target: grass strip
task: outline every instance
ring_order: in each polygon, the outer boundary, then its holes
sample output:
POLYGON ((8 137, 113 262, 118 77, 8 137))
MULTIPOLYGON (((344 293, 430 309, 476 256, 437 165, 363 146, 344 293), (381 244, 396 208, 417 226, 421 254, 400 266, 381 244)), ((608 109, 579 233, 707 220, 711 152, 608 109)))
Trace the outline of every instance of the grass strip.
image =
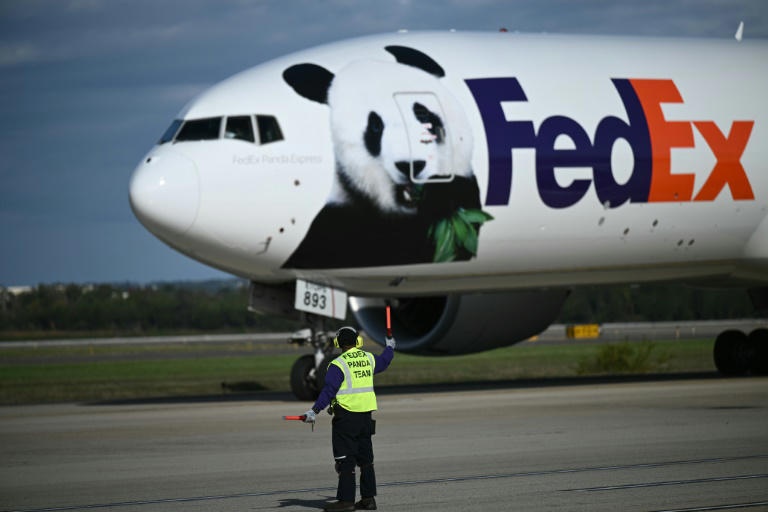
MULTIPOLYGON (((289 371, 298 354, 259 356, 257 351, 253 356, 200 357, 152 360, 152 354, 161 357, 169 351, 163 347, 145 347, 139 360, 45 363, 0 361, 0 404, 19 404, 204 395, 218 395, 224 393, 221 382, 246 384, 241 388, 252 390, 289 391, 289 371)), ((530 378, 570 377, 584 374, 578 372, 610 345, 605 343, 588 343, 545 345, 532 342, 471 355, 447 357, 426 357, 397 354, 391 368, 376 377, 376 386, 496 381, 530 378)), ((679 340, 654 343, 654 363, 642 369, 646 373, 715 371, 712 359, 713 340, 679 340)), ((14 357, 35 354, 36 348, 14 350, 14 357)), ((120 347, 100 347, 100 353, 120 353, 120 347)), ((55 348, 57 355, 65 356, 68 348, 55 348)), ((72 351, 83 351, 81 347, 71 347, 72 351)), ((42 354, 51 356, 47 348, 42 354)), ((601 373, 612 373, 610 368, 601 373)), ((640 347, 642 343, 629 344, 640 347)))

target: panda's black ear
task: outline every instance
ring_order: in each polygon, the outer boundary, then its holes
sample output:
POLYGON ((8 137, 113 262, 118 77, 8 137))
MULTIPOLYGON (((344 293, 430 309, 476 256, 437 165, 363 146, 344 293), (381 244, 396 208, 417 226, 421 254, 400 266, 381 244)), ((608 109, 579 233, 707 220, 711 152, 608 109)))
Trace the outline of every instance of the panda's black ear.
POLYGON ((429 56, 418 50, 412 48, 401 46, 391 45, 384 48, 395 57, 397 62, 418 68, 439 78, 445 77, 445 73, 442 67, 429 56))
POLYGON ((287 68, 283 73, 283 78, 299 95, 316 102, 327 104, 327 93, 335 74, 316 64, 302 63, 287 68))

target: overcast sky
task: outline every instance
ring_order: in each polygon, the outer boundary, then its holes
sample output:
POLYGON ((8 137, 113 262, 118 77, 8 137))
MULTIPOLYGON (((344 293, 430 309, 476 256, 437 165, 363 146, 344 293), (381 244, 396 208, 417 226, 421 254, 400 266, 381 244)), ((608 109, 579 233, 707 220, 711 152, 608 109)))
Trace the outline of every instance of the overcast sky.
POLYGON ((400 29, 497 30, 501 27, 527 32, 619 34, 732 38, 740 20, 745 20, 745 38, 768 38, 768 0, 715 1, 711 0, 502 1, 498 0, 409 1, 297 0, 260 1, 60 0, 0 1, 0 286, 60 282, 103 282, 202 279, 227 276, 173 251, 148 233, 133 216, 128 201, 128 183, 132 170, 187 101, 205 88, 245 68, 292 51, 348 37, 400 29))

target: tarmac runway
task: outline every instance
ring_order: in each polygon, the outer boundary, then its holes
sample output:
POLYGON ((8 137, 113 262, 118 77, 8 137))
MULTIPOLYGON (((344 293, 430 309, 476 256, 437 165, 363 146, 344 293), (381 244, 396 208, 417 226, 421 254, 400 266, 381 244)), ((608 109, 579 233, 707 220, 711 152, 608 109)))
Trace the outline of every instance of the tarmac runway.
MULTIPOLYGON (((379 511, 465 511, 482 510, 647 511, 768 510, 768 378, 709 378, 556 386, 546 385, 380 395, 375 444, 379 511)), ((263 400, 148 402, 129 402, 118 405, 49 405, 0 408, 0 511, 98 510, 135 512, 178 511, 305 511, 319 508, 336 493, 330 442, 330 417, 323 413, 313 433, 306 424, 282 421, 282 414, 302 414, 309 404, 267 397, 263 400)))

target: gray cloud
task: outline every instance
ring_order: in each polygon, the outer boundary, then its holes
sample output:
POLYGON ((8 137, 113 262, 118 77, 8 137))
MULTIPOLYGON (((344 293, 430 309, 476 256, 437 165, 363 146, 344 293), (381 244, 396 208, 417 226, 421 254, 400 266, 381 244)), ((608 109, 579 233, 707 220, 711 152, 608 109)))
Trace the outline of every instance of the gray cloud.
POLYGON ((33 45, 28 43, 18 42, 19 43, 0 44, 0 67, 9 66, 37 61, 42 53, 33 45))

